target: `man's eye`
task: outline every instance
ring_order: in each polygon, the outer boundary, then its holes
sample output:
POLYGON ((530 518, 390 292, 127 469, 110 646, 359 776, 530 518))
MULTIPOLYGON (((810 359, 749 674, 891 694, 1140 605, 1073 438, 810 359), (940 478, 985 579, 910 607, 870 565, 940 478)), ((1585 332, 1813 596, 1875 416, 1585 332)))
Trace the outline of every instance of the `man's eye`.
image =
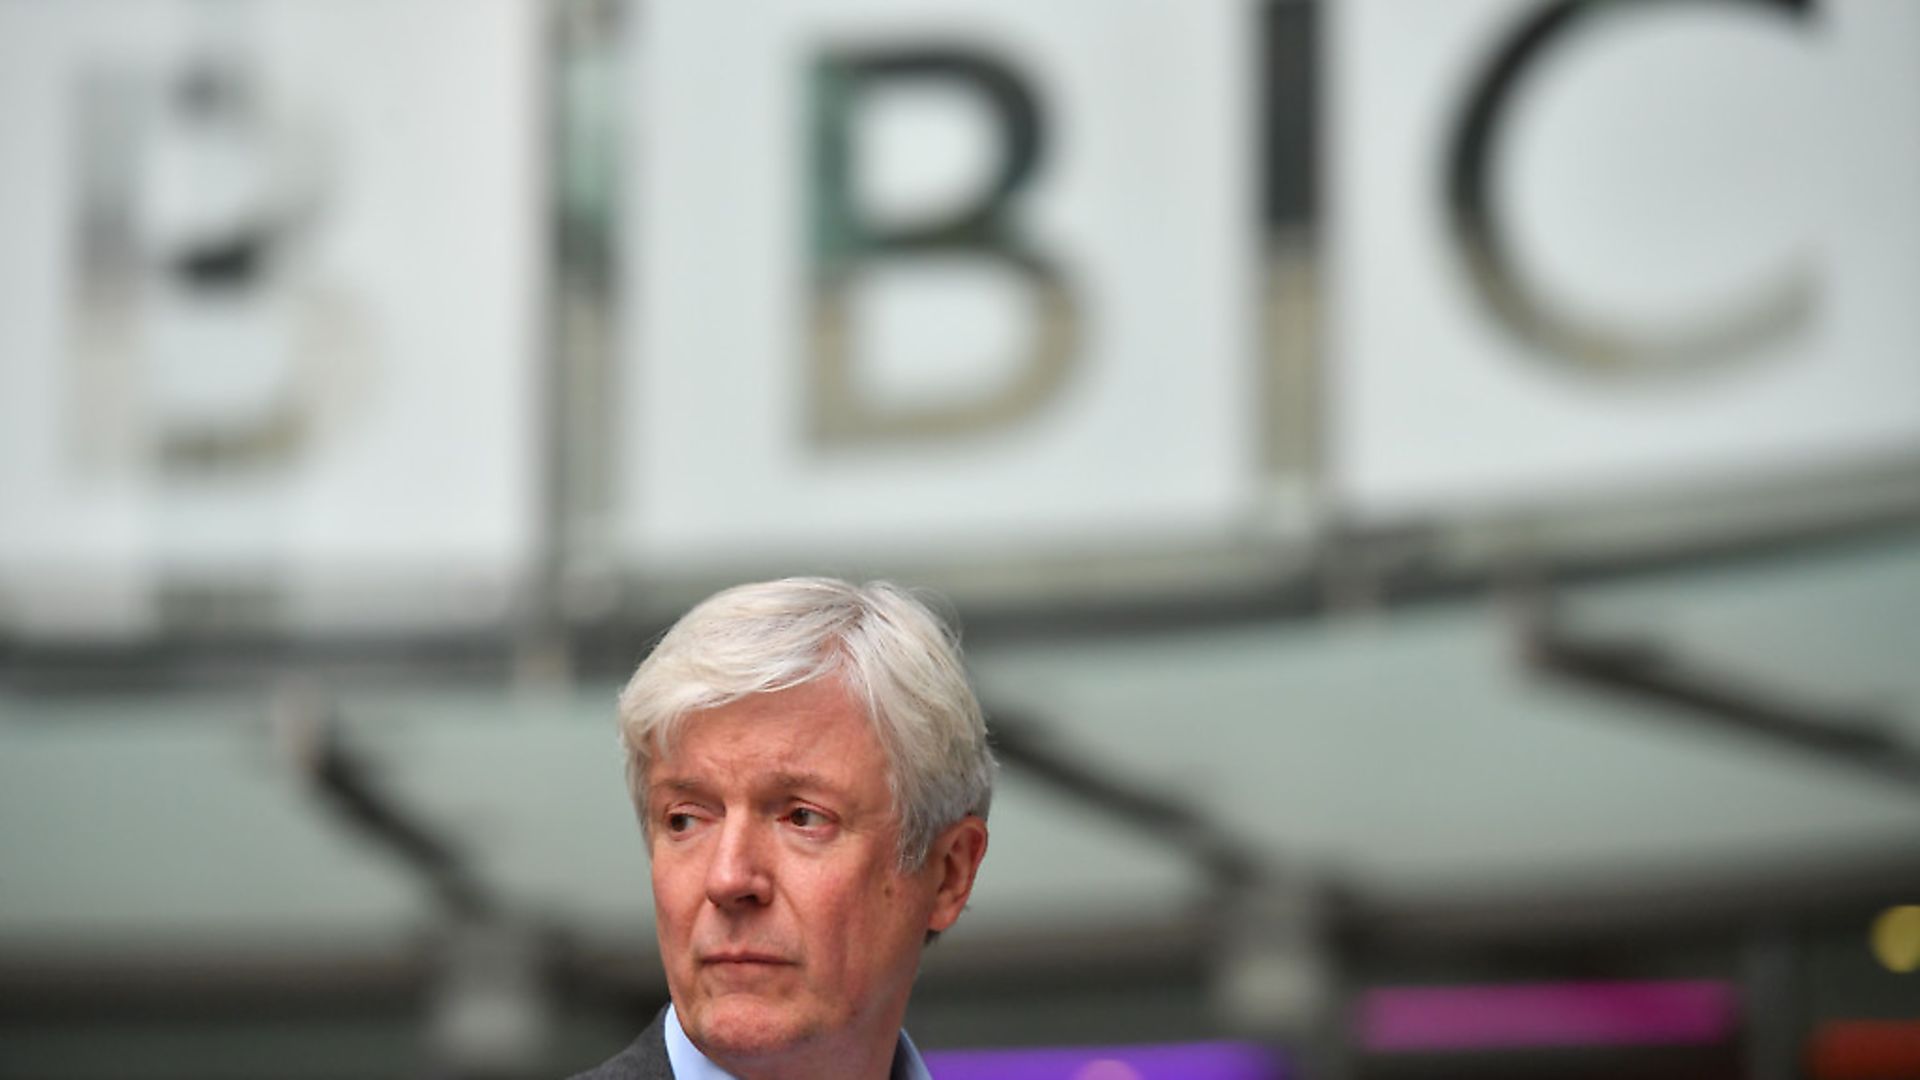
POLYGON ((692 827, 694 820, 691 814, 677 812, 666 815, 665 824, 668 831, 674 833, 684 832, 692 827))
POLYGON ((789 812, 788 817, 793 824, 801 828, 811 828, 820 826, 828 823, 825 815, 819 811, 804 807, 796 807, 789 812))

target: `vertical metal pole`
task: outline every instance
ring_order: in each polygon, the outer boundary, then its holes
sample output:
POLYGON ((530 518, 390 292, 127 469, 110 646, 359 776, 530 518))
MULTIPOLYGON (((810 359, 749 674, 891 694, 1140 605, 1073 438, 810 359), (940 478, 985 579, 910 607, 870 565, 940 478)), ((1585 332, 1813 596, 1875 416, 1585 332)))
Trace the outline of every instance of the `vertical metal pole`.
POLYGON ((1234 889, 1226 895, 1214 973, 1215 1003, 1227 1027, 1282 1050, 1295 1070, 1292 1075, 1314 1080, 1346 1080, 1351 1075, 1349 1033, 1341 973, 1328 922, 1325 899, 1309 883, 1253 880, 1234 889))
POLYGON ((1745 998, 1743 1048, 1749 1080, 1797 1080, 1807 1021, 1802 951, 1791 927, 1765 926, 1753 930, 1742 952, 1742 980, 1745 998))
POLYGON ((560 682, 569 676, 559 589, 564 557, 567 510, 564 444, 568 344, 563 315, 567 285, 563 231, 564 155, 569 135, 563 89, 570 59, 568 27, 575 4, 565 0, 548 0, 537 5, 533 64, 537 129, 529 151, 535 158, 537 218, 536 280, 543 283, 533 344, 533 392, 537 401, 535 440, 538 452, 529 573, 517 608, 512 655, 514 682, 518 684, 560 682))
POLYGON ((612 604, 618 591, 605 582, 606 568, 595 570, 599 523, 605 516, 613 423, 613 321, 620 126, 619 76, 626 5, 618 0, 551 0, 544 9, 545 65, 541 80, 545 126, 542 148, 546 186, 542 207, 546 287, 538 371, 541 400, 540 485, 535 565, 516 652, 517 675, 536 683, 566 682, 573 675, 569 630, 581 619, 607 613, 583 609, 581 598, 612 604))

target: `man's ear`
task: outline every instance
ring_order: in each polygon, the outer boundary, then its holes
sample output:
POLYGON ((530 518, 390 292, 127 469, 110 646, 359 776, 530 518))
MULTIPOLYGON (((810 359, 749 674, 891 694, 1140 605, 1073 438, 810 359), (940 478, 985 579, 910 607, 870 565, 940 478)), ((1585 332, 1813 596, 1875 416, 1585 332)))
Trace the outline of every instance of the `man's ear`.
POLYGON ((937 887, 928 929, 936 933, 945 931, 957 921, 969 898, 988 844, 988 830, 985 820, 975 815, 968 815, 945 829, 937 836, 928 853, 926 872, 934 876, 937 887))

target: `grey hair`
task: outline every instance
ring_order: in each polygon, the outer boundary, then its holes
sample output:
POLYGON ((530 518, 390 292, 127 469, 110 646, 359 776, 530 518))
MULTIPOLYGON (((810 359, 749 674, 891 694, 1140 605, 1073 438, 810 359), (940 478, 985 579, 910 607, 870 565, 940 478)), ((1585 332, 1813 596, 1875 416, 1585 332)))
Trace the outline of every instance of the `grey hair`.
POLYGON ((856 585, 832 578, 798 577, 733 587, 711 596, 684 615, 660 640, 619 695, 619 716, 630 790, 645 824, 646 774, 655 753, 666 753, 689 714, 724 706, 754 694, 777 692, 825 678, 839 678, 864 709, 889 763, 888 785, 900 824, 899 859, 903 871, 921 866, 938 832, 967 815, 987 816, 995 768, 981 708, 967 680, 955 634, 919 599, 887 581, 856 585))

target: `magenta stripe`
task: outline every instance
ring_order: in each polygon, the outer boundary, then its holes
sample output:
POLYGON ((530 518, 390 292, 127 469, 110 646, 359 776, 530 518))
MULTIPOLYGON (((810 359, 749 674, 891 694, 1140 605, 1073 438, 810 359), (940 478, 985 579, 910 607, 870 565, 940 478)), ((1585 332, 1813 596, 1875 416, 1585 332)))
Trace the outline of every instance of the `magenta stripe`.
POLYGON ((1120 1046, 928 1051, 922 1055, 934 1080, 1285 1080, 1289 1072, 1271 1049, 1253 1044, 1230 1042, 1120 1046))
POLYGON ((1529 984, 1519 985, 1380 988, 1364 993, 1356 1018, 1363 1047, 1376 1052, 1472 1050, 1530 1047, 1716 1043, 1731 1037, 1739 1010, 1735 990, 1725 981, 1685 981, 1529 984))

